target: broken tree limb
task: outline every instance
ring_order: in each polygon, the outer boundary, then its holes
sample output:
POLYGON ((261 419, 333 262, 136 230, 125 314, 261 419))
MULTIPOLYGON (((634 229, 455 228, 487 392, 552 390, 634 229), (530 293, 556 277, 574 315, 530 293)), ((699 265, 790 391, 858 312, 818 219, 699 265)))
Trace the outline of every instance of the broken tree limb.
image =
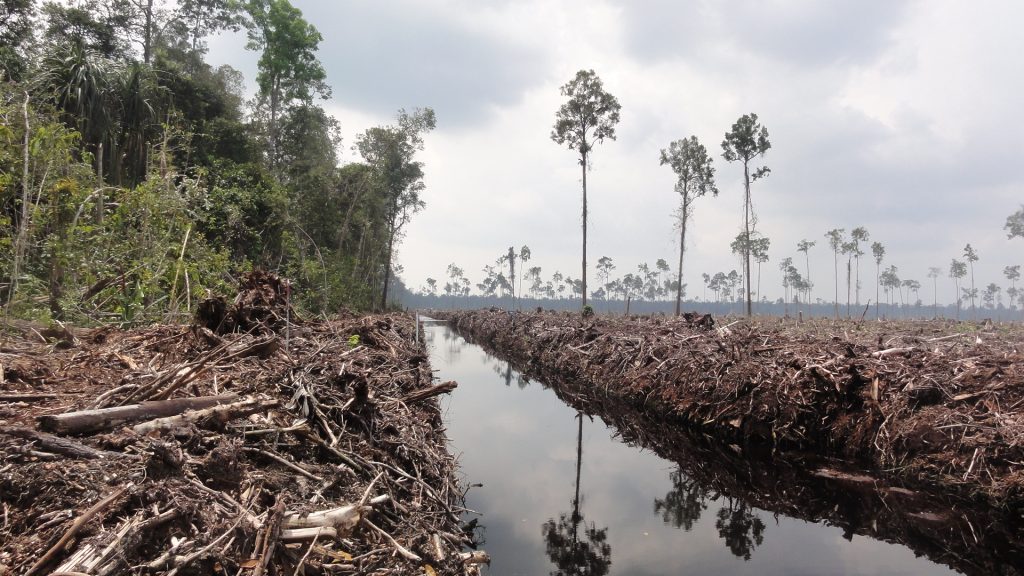
POLYGON ((405 395, 402 399, 403 403, 410 404, 416 402, 442 394, 450 392, 456 388, 458 384, 454 381, 446 381, 405 395))
POLYGON ((96 515, 127 491, 131 484, 121 487, 95 504, 74 520, 71 526, 57 542, 26 572, 24 576, 30 576, 38 572, 53 560, 58 554, 62 552, 79 531, 96 515))
POLYGON ((11 428, 0 428, 0 433, 19 438, 35 443, 35 446, 49 452, 74 458, 93 459, 127 456, 126 454, 99 450, 70 439, 64 438, 22 427, 13 427, 11 428))
MULTIPOLYGON (((60 397, 60 394, 50 393, 11 393, 9 394, 0 394, 0 402, 18 402, 40 400, 51 399, 60 397)), ((0 366, 0 375, 2 375, 2 366, 0 366)))
POLYGON ((894 354, 906 353, 911 352, 916 350, 918 348, 910 347, 903 347, 899 348, 891 348, 874 352, 871 355, 872 357, 879 358, 894 354))
POLYGON ((281 529, 279 536, 279 540, 283 542, 291 542, 311 540, 321 537, 325 538, 334 539, 338 539, 338 532, 335 528, 329 527, 309 527, 311 528, 287 529, 281 529))
POLYGON ((385 538, 395 549, 398 554, 411 561, 419 563, 422 562, 422 558, 409 550, 403 546, 388 533, 371 522, 370 520, 363 518, 363 523, 385 538))
POLYGON ((270 511, 260 550, 260 554, 256 557, 259 559, 252 576, 262 576, 265 572, 272 556, 277 543, 281 528, 285 505, 283 499, 278 499, 275 505, 270 511))
POLYGON ((256 448, 245 447, 242 449, 246 452, 259 454, 282 464, 301 475, 316 481, 323 482, 324 478, 319 477, 291 462, 279 455, 269 451, 256 448))
POLYGON ((55 415, 44 415, 37 418, 39 426, 42 430, 64 435, 87 434, 106 430, 136 422, 179 414, 188 410, 196 410, 229 403, 237 399, 237 395, 227 394, 225 395, 143 402, 138 404, 108 408, 84 410, 55 415))
POLYGON ((224 404, 201 410, 188 411, 181 414, 155 419, 135 425, 132 429, 139 434, 146 434, 154 431, 172 429, 193 424, 201 426, 208 426, 215 423, 222 425, 232 420, 264 411, 279 406, 280 402, 276 400, 265 400, 248 399, 230 404, 224 404))
POLYGON ((120 526, 106 545, 102 546, 103 540, 97 541, 95 539, 85 544, 55 570, 59 573, 82 573, 103 576, 114 573, 124 567, 118 558, 127 556, 124 549, 125 545, 139 542, 139 538, 129 538, 133 534, 144 534, 148 531, 160 525, 175 519, 182 514, 174 507, 162 513, 143 520, 138 517, 128 519, 120 526))

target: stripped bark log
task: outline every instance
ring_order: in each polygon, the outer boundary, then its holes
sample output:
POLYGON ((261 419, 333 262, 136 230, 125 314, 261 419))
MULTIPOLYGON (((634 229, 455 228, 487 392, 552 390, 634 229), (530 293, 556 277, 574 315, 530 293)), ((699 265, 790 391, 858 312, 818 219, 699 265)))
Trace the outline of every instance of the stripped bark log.
POLYGON ((202 410, 188 411, 181 414, 155 419, 135 425, 132 430, 139 434, 147 434, 155 431, 173 429, 193 424, 203 427, 214 425, 222 425, 232 420, 268 410, 280 405, 279 400, 265 400, 247 399, 236 403, 216 406, 202 410))
POLYGON ((135 422, 176 415, 189 410, 196 410, 229 403, 239 398, 234 393, 225 395, 143 402, 139 404, 90 410, 85 410, 55 415, 45 415, 37 418, 39 427, 46 431, 65 435, 93 433, 126 425, 135 422))

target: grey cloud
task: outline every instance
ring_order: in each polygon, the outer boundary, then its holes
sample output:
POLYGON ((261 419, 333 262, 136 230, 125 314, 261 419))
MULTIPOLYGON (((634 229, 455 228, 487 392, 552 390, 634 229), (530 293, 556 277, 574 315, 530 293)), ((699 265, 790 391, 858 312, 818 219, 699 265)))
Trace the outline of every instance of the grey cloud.
POLYGON ((803 66, 821 67, 841 63, 859 63, 873 60, 891 41, 893 27, 902 22, 912 2, 884 0, 824 2, 817 0, 750 0, 724 3, 700 0, 683 3, 671 0, 631 0, 622 4, 627 47, 637 58, 655 60, 689 57, 696 66, 706 59, 716 59, 714 47, 735 57, 737 48, 741 53, 760 54, 770 58, 803 66))
POLYGON ((538 51, 493 37, 464 25, 441 9, 422 2, 307 2, 297 2, 307 20, 316 26, 323 36, 319 54, 333 88, 335 99, 350 107, 378 114, 390 114, 399 108, 433 107, 445 128, 466 126, 478 120, 493 107, 514 104, 528 88, 545 77, 543 55, 538 51))

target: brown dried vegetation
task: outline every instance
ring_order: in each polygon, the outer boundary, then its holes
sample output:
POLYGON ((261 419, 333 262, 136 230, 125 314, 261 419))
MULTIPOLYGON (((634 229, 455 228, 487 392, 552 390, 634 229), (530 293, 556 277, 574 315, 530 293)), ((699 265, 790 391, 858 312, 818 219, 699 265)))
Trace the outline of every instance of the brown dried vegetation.
POLYGON ((513 314, 497 311, 443 313, 461 333, 511 359, 528 372, 578 382, 590 391, 577 401, 610 397, 657 418, 695 427, 728 442, 761 443, 776 451, 804 450, 840 458, 875 471, 899 484, 943 488, 952 494, 1012 510, 1024 508, 1024 341, 1020 328, 997 330, 946 323, 794 323, 790 321, 741 321, 714 329, 683 318, 626 319, 618 318, 585 319, 575 315, 547 313, 513 314))
POLYGON ((459 556, 467 540, 458 527, 464 496, 455 478, 455 461, 447 452, 436 395, 453 387, 433 384, 425 350, 414 341, 414 321, 402 315, 351 317, 298 325, 279 297, 286 282, 255 280, 225 311, 219 332, 204 327, 161 326, 136 330, 67 330, 55 341, 26 326, 25 337, 7 338, 0 351, 0 573, 175 574, 392 574, 421 573, 462 574, 475 569, 459 556), (102 418, 78 434, 62 413, 117 407, 141 407, 135 415, 102 418), (213 406, 154 418, 151 408, 186 399, 211 402, 213 406))

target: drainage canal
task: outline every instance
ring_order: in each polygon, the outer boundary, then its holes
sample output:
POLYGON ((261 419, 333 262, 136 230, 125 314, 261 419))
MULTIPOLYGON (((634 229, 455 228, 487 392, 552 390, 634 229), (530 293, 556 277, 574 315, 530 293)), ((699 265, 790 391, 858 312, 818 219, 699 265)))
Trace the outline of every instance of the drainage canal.
POLYGON ((857 534, 843 528, 774 514, 745 503, 750 499, 720 493, 689 478, 682 468, 642 448, 628 445, 599 418, 579 414, 542 383, 527 381, 507 363, 489 355, 440 323, 424 322, 424 333, 436 377, 456 381, 460 384, 443 404, 451 451, 458 455, 465 483, 476 484, 467 495, 467 507, 480 513, 476 518, 478 533, 492 560, 490 575, 601 574, 647 575, 660 574, 956 574, 903 546, 857 534))

